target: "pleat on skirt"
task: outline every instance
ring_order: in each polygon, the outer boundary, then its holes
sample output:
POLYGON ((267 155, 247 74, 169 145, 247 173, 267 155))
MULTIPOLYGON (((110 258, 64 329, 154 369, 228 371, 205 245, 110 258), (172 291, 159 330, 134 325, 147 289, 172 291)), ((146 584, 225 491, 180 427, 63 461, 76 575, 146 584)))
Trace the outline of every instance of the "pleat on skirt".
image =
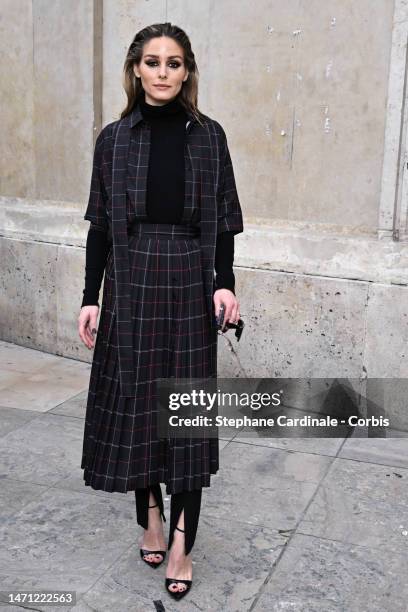
POLYGON ((120 393, 115 305, 115 284, 112 248, 107 259, 99 325, 95 343, 86 408, 82 460, 81 464, 85 484, 97 490, 125 492, 157 483, 166 483, 166 493, 171 494, 210 486, 210 475, 217 473, 219 466, 218 438, 157 438, 157 389, 154 382, 157 378, 205 378, 216 375, 216 337, 210 330, 206 308, 199 239, 190 226, 166 224, 138 223, 136 227, 136 234, 129 236, 129 256, 135 374, 137 389, 135 397, 122 397, 120 393))

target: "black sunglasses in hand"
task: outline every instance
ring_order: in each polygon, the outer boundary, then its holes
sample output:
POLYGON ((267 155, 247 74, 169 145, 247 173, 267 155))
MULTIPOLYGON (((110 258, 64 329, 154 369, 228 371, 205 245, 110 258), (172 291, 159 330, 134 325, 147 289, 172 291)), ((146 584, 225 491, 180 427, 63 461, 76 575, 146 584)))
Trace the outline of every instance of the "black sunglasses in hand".
POLYGON ((217 330, 222 330, 225 325, 226 330, 231 329, 235 329, 235 335, 238 341, 240 340, 243 330, 244 326, 244 322, 240 317, 236 324, 228 321, 224 326, 224 322, 223 324, 224 319, 225 307, 223 303, 220 308, 219 314, 216 318, 217 330))

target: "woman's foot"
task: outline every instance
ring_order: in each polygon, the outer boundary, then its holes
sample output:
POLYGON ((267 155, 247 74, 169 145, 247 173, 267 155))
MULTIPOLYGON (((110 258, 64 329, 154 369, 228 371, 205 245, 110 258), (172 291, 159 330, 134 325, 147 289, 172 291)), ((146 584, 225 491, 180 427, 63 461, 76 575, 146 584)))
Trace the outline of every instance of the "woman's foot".
MULTIPOLYGON (((150 491, 149 506, 156 506, 154 507, 149 507, 148 512, 148 529, 144 531, 142 539, 140 544, 140 548, 151 550, 160 550, 165 551, 167 548, 163 530, 163 524, 159 508, 152 493, 150 491)), ((163 555, 159 554, 149 554, 143 555, 143 559, 156 564, 160 564, 163 560, 163 555)))
MULTIPOLYGON (((173 541, 169 553, 169 558, 166 571, 166 578, 188 580, 192 580, 192 562, 191 553, 185 556, 185 534, 176 528, 174 531, 173 541)), ((185 591, 188 587, 185 583, 174 581, 167 588, 172 593, 180 593, 185 591)), ((184 529, 184 522, 179 523, 180 529, 184 529)))

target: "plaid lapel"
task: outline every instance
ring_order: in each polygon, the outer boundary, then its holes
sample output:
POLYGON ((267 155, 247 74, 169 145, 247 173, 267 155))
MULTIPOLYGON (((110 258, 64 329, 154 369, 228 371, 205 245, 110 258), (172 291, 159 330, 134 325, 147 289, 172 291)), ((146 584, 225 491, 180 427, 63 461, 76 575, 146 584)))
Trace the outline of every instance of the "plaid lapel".
POLYGON ((202 185, 202 192, 200 200, 200 244, 204 283, 204 289, 207 307, 207 311, 209 316, 210 329, 215 333, 216 329, 215 318, 213 312, 213 296, 215 288, 214 269, 217 232, 217 207, 216 196, 218 187, 219 173, 219 161, 220 157, 218 139, 212 122, 206 122, 206 127, 211 147, 210 149, 211 153, 209 157, 198 159, 201 166, 201 171, 203 175, 207 172, 212 176, 212 180, 202 185))
POLYGON ((121 120, 117 122, 114 143, 112 166, 112 243, 114 263, 116 290, 116 313, 119 359, 119 369, 121 393, 126 397, 132 397, 135 393, 135 382, 133 378, 134 371, 133 362, 133 349, 131 325, 130 278, 128 244, 126 204, 126 181, 128 154, 130 139, 130 125, 131 115, 128 115, 121 120))
MULTIPOLYGON (((136 392, 136 381, 134 380, 133 343, 131 319, 131 296, 128 245, 126 200, 128 155, 132 129, 143 117, 137 103, 131 113, 116 123, 113 130, 114 141, 112 171, 112 242, 116 288, 116 319, 118 340, 120 388, 122 397, 134 397, 136 392)), ((211 155, 207 158, 198 159, 191 158, 191 163, 200 165, 196 169, 199 176, 206 172, 210 172, 213 180, 199 187, 199 194, 202 190, 204 197, 200 197, 200 242, 205 294, 211 329, 216 330, 213 314, 214 268, 217 226, 217 214, 216 197, 219 174, 219 147, 217 134, 211 121, 205 123, 211 145, 211 155)), ((197 119, 189 113, 189 121, 187 128, 187 146, 190 139, 194 140, 193 129, 197 119)))

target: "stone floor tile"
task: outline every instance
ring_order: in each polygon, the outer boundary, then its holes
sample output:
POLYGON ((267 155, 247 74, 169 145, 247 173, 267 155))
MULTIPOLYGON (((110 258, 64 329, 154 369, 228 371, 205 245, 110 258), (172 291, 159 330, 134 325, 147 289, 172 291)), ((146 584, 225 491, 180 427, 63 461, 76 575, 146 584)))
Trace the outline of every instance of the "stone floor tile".
POLYGON ((206 495, 207 512, 216 517, 230 517, 243 522, 261 525, 284 530, 293 529, 333 459, 316 455, 290 452, 284 450, 239 443, 232 442, 222 451, 220 459, 220 470, 213 478, 211 487, 206 495))
POLYGON ((408 558, 406 554, 388 551, 296 534, 288 544, 278 564, 273 570, 262 594, 250 612, 385 612, 407 612, 408 586, 404 578, 408 573, 408 558))
POLYGON ((408 542, 408 470, 352 460, 336 459, 318 489, 298 528, 300 532, 319 537, 333 539, 347 543, 379 548, 383 551, 407 552, 408 542))

